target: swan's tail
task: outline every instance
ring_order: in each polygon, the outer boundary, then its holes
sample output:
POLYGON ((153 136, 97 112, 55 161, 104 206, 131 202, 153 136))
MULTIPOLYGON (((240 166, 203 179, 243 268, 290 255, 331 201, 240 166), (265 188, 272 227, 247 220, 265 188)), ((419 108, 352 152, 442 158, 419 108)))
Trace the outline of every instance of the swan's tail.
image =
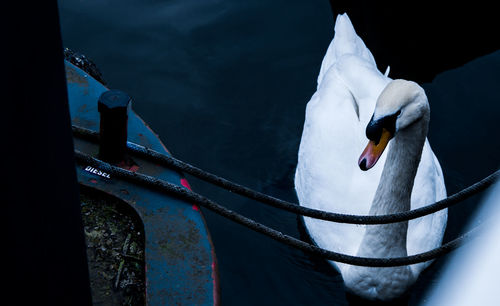
POLYGON ((320 84, 325 74, 332 65, 341 57, 345 55, 353 55, 361 58, 375 65, 375 61, 371 53, 359 36, 356 33, 352 23, 346 13, 337 16, 335 24, 335 34, 333 39, 329 46, 325 56, 323 60, 318 78, 318 84, 320 84))

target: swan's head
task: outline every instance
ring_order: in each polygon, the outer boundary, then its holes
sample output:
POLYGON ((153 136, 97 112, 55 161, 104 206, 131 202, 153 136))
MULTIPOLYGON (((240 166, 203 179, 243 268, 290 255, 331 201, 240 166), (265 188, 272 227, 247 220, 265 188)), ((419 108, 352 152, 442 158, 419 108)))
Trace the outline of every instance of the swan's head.
POLYGON ((361 155, 358 162, 361 169, 365 171, 373 167, 380 157, 391 139, 399 132, 425 117, 429 117, 429 105, 424 90, 415 82, 403 80, 393 80, 384 88, 377 101, 374 113, 366 129, 366 135, 369 140, 369 143, 361 155))

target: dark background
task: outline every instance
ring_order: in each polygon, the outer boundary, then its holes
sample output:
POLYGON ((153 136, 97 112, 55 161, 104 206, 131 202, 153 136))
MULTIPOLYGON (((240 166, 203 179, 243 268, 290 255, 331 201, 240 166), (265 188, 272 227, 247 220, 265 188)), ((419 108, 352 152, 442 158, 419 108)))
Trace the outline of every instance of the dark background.
MULTIPOLYGON (((442 165, 449 193, 455 192, 492 172, 499 164, 500 147, 497 136, 500 130, 496 122, 500 109, 498 97, 500 57, 497 34, 499 28, 492 5, 479 2, 461 4, 455 3, 438 8, 429 2, 381 6, 366 0, 347 4, 320 0, 310 1, 159 0, 87 1, 67 0, 59 2, 63 44, 90 57, 97 63, 110 87, 127 91, 134 99, 133 109, 147 121, 174 155, 203 168, 277 197, 294 202, 293 177, 306 104, 314 90, 322 58, 333 35, 334 13, 347 12, 360 36, 373 53, 381 70, 391 64, 391 77, 412 79, 424 84, 431 106, 431 124, 429 139, 442 165)), ((10 63, 6 75, 12 78, 5 99, 17 107, 15 111, 7 108, 6 128, 10 133, 7 143, 20 144, 50 159, 45 163, 13 150, 9 155, 10 171, 32 174, 26 182, 9 185, 13 210, 8 211, 8 231, 17 243, 14 248, 25 255, 14 263, 23 270, 11 274, 26 282, 14 282, 14 287, 43 293, 49 291, 40 282, 56 288, 61 279, 49 277, 48 273, 62 271, 72 264, 78 271, 78 235, 57 226, 57 221, 74 214, 52 206, 52 210, 39 209, 58 198, 58 204, 73 198, 74 180, 56 180, 63 175, 72 175, 68 119, 63 98, 50 95, 58 89, 48 83, 61 67, 50 65, 47 56, 54 55, 58 36, 50 25, 56 16, 49 6, 12 5, 11 14, 19 16, 17 24, 5 24, 12 42, 5 45, 11 51, 5 58, 10 63), (70 237, 29 235, 41 226, 47 226, 70 237), (41 248, 40 236, 59 248, 41 248), (66 256, 60 261, 46 253, 47 249, 66 256), (32 254, 38 261, 25 265, 33 248, 40 251, 32 254), (56 163, 61 173, 41 170, 56 163), (60 241, 73 241, 62 252, 60 241), (39 116, 23 117, 23 110, 27 110, 39 116), (46 219, 33 218, 43 210, 46 219), (38 209, 28 209, 21 203, 29 203, 38 209), (17 92, 32 92, 20 99, 17 92), (11 128, 20 122, 23 128, 11 128), (25 216, 23 224, 17 216, 25 216)), ((219 263, 222 299, 224 305, 347 305, 341 278, 322 260, 279 244, 204 210, 215 245, 219 263)), ((190 178, 194 190, 258 221, 297 237, 301 235, 297 217, 227 193, 190 178)), ((447 240, 460 233, 479 201, 478 197, 450 209, 447 240)), ((422 274, 411 293, 409 305, 416 305, 424 298, 427 288, 437 281, 444 257, 422 274)), ((77 296, 86 291, 68 291, 77 296)))
POLYGON ((11 1, 3 4, 0 25, 2 29, 2 46, 0 50, 0 57, 2 64, 2 114, 1 127, 3 137, 2 142, 2 248, 3 268, 2 305, 90 305, 91 301, 77 183, 65 79, 61 35, 56 1, 22 2, 11 1))
POLYGON ((347 11, 358 33, 365 33, 364 42, 368 45, 377 61, 380 70, 384 71, 388 64, 393 68, 394 77, 409 79, 419 82, 429 82, 440 72, 458 67, 475 58, 496 51, 500 46, 500 40, 495 37, 496 33, 500 27, 498 16, 493 4, 488 1, 464 1, 460 2, 442 1, 430 1, 426 0, 410 2, 402 1, 340 1, 330 0, 333 15, 347 11))

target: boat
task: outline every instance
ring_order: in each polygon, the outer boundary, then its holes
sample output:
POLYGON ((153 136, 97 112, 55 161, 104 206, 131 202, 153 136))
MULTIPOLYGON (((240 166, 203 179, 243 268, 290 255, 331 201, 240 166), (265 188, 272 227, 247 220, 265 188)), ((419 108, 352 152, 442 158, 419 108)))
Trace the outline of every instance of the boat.
MULTIPOLYGON (((93 303, 111 305, 218 305, 220 301, 216 254, 202 211, 197 206, 144 187, 119 179, 101 169, 88 165, 76 164, 76 169, 80 191, 93 303)), ((131 98, 124 92, 107 88, 102 77, 93 63, 83 55, 65 49, 65 68, 71 121, 73 125, 96 132, 100 132, 100 143, 75 136, 73 140, 75 149, 130 171, 149 175, 189 189, 189 184, 183 174, 160 166, 122 151, 120 159, 109 158, 108 154, 115 154, 117 138, 123 137, 127 140, 167 155, 171 155, 158 136, 131 107, 131 98), (106 101, 124 103, 118 112, 122 114, 120 118, 104 119, 111 112, 106 106, 106 101), (117 137, 112 129, 119 128, 117 137)))

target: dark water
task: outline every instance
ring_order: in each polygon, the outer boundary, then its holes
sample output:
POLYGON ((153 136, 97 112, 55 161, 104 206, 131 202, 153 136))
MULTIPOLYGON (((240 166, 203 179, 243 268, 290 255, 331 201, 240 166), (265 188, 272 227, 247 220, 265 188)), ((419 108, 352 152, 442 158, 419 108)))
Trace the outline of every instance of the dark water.
MULTIPOLYGON (((65 0, 59 2, 64 45, 88 55, 99 66, 110 87, 124 90, 134 97, 134 110, 147 121, 174 155, 197 166, 277 197, 296 202, 293 186, 293 177, 304 117, 305 105, 314 91, 321 61, 333 34, 333 19, 328 1, 281 1, 177 0, 173 1, 133 0, 65 0)), ((204 211, 214 242, 219 263, 222 305, 347 305, 341 277, 322 260, 285 246, 230 222, 208 211, 204 211)), ((500 103, 497 91, 500 86, 500 51, 473 60, 462 67, 439 74, 431 83, 424 84, 431 104, 431 123, 429 138, 443 168, 449 193, 455 192, 492 172, 500 163, 499 125, 500 103)), ((190 182, 194 190, 251 218, 296 237, 301 235, 296 216, 232 195, 191 178, 190 182)), ((480 197, 476 197, 450 210, 448 230, 445 239, 452 239, 461 232, 480 197)), ((423 273, 411 293, 409 304, 416 305, 424 299, 427 288, 437 281, 445 257, 423 273)), ((399 75, 393 67, 392 77, 399 75)))

